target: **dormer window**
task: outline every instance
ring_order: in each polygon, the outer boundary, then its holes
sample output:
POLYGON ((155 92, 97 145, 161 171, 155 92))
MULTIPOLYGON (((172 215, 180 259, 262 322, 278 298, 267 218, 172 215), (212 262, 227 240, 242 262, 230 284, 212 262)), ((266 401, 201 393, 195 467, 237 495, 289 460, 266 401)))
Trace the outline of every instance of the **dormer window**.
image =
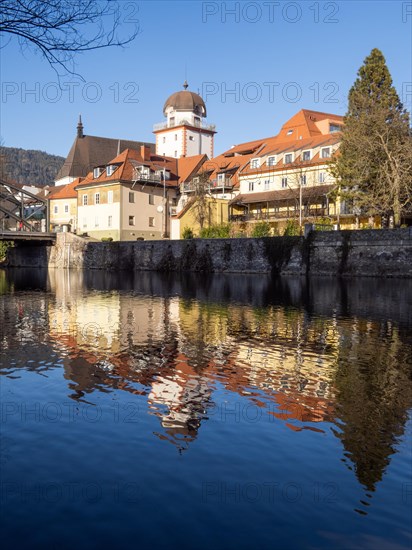
POLYGON ((322 148, 321 153, 321 158, 329 158, 331 155, 331 148, 329 147, 325 148, 322 148))
POLYGON ((276 163, 276 156, 272 156, 268 157, 267 161, 267 165, 270 166, 274 166, 276 163))
POLYGON ((110 177, 114 172, 116 168, 116 166, 112 165, 108 165, 106 168, 106 176, 110 177))
POLYGON ((330 123, 329 128, 330 133, 341 131, 341 129, 342 129, 340 125, 330 123))
POLYGON ((293 153, 287 153, 289 154, 285 154, 284 159, 284 164, 289 164, 293 162, 293 153))
POLYGON ((94 179, 99 178, 101 174, 103 169, 100 167, 95 167, 93 171, 93 175, 94 179))
POLYGON ((287 134, 288 136, 292 134, 293 133, 293 129, 291 129, 287 131, 287 134))
POLYGON ((302 160, 305 161, 310 161, 311 157, 311 151, 309 150, 302 152, 302 160))
POLYGON ((260 159, 258 158, 254 158, 256 159, 251 159, 250 165, 251 169, 254 169, 259 168, 260 164, 260 159))

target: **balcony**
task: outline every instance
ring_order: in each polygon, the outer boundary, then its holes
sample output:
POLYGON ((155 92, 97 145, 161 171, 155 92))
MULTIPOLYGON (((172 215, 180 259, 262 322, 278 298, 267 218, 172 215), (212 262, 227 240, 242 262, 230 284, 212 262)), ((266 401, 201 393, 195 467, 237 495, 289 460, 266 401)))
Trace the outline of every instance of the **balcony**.
MULTIPOLYGON (((242 214, 233 214, 229 216, 229 221, 238 222, 259 221, 280 220, 299 217, 299 210, 292 209, 275 212, 253 212, 242 214)), ((313 217, 326 217, 330 215, 327 208, 309 208, 302 210, 302 217, 305 219, 313 217)))
POLYGON ((133 180, 146 183, 162 183, 163 181, 163 176, 159 174, 160 175, 153 173, 142 173, 138 171, 134 171, 133 174, 133 180))
MULTIPOLYGON (((229 191, 233 189, 233 184, 230 177, 226 177, 218 181, 219 180, 213 180, 207 185, 207 189, 208 193, 223 191, 229 191)), ((184 182, 181 186, 181 194, 185 193, 188 194, 192 193, 196 191, 200 183, 192 182, 184 182)))
POLYGON ((153 126, 153 131, 157 131, 169 128, 173 128, 178 126, 185 125, 211 131, 215 131, 216 125, 202 122, 198 123, 194 123, 187 121, 189 120, 184 120, 186 119, 174 122, 163 121, 165 122, 158 123, 153 126))

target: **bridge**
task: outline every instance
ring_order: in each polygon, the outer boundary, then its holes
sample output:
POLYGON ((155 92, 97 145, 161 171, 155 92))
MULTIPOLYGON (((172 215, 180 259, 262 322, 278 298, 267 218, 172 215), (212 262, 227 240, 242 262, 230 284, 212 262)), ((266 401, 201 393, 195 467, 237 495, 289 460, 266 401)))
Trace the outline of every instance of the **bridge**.
POLYGON ((49 226, 49 205, 47 199, 32 193, 19 184, 11 183, 0 178, 0 240, 25 241, 54 241, 56 237, 51 233, 44 232, 49 226))
POLYGON ((51 233, 34 231, 0 230, 0 241, 13 241, 17 243, 20 242, 26 242, 28 241, 45 243, 46 242, 50 243, 54 243, 56 239, 56 233, 51 233))

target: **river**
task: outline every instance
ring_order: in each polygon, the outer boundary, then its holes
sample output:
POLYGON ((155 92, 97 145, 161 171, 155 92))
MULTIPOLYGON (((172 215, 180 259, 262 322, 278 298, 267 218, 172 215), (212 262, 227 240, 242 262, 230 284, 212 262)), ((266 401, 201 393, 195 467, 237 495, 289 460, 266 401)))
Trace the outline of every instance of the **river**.
POLYGON ((265 275, 215 275, 58 271, 13 269, 0 271, 1 348, 0 365, 1 429, 0 435, 2 548, 214 548, 410 550, 411 544, 412 481, 411 470, 412 344, 412 280, 273 279, 265 275))

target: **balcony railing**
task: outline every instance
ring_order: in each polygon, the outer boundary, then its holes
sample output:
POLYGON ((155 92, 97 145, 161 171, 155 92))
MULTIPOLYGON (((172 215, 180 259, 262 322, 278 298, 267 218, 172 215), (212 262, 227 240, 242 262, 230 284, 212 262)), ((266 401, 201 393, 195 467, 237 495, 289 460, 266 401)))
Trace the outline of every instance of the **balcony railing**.
MULTIPOLYGON (((269 212, 264 211, 262 212, 253 212, 242 214, 233 214, 229 216, 229 221, 242 222, 253 221, 276 220, 278 219, 299 218, 299 210, 290 209, 289 211, 269 212)), ((302 217, 304 218, 329 216, 328 210, 325 208, 311 208, 302 210, 302 217)))
POLYGON ((148 173, 141 173, 138 171, 134 171, 133 174, 133 180, 138 181, 147 182, 151 182, 156 183, 163 182, 163 177, 164 176, 153 173, 146 174, 148 173))
MULTIPOLYGON (((210 193, 223 190, 230 190, 233 188, 233 184, 230 178, 227 177, 222 180, 212 180, 207 186, 207 191, 210 193)), ((181 193, 192 193, 196 191, 200 183, 188 182, 184 182, 181 186, 181 193)))
POLYGON ((215 131, 216 125, 211 123, 198 122, 196 123, 191 122, 185 119, 173 122, 166 121, 158 123, 153 126, 153 131, 156 131, 168 128, 173 128, 178 126, 185 125, 196 127, 206 130, 215 131))

